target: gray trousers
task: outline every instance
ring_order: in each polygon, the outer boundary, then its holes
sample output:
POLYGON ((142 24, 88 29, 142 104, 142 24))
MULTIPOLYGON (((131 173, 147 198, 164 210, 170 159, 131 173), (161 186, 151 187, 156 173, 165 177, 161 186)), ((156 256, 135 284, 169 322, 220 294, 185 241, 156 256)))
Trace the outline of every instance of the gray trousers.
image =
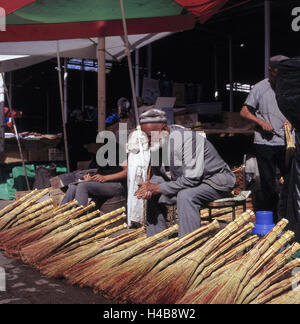
POLYGON ((88 182, 83 182, 76 185, 70 185, 63 199, 61 205, 71 201, 75 199, 78 201, 79 206, 87 206, 89 198, 98 198, 102 202, 117 195, 122 194, 123 190, 123 185, 119 182, 110 182, 102 183, 90 181, 86 181, 88 182))
MULTIPOLYGON (((228 192, 219 191, 204 183, 203 183, 196 187, 184 189, 178 192, 177 196, 171 197, 167 197, 163 195, 153 197, 147 204, 147 236, 152 236, 166 229, 167 205, 177 204, 177 208, 179 225, 179 237, 183 236, 199 228, 201 225, 200 210, 208 203, 212 201, 226 197, 228 192)), ((151 183, 160 183, 165 180, 159 177, 155 176, 155 179, 151 179, 151 183)))

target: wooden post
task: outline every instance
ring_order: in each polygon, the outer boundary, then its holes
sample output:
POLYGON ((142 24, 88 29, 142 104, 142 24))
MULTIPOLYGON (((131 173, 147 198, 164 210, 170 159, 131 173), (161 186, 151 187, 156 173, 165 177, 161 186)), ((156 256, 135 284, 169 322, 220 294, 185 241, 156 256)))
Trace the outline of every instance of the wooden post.
POLYGON ((98 132, 105 130, 106 112, 106 83, 105 62, 105 38, 103 37, 98 39, 97 55, 98 61, 98 132))
POLYGON ((269 76, 269 63, 270 59, 271 43, 271 7, 270 1, 265 1, 265 78, 268 78, 269 76))
POLYGON ((5 97, 4 82, 3 84, 2 74, 0 74, 0 152, 1 154, 4 150, 5 140, 5 127, 4 123, 5 118, 4 115, 5 97))

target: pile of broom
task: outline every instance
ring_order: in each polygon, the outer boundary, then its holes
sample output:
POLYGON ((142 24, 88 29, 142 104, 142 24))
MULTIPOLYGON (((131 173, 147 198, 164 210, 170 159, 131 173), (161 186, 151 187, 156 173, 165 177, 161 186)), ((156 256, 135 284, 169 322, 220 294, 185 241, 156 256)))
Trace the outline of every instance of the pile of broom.
POLYGON ((183 237, 177 238, 178 225, 173 226, 152 237, 146 237, 144 228, 123 231, 126 227, 125 209, 120 209, 102 216, 92 203, 85 207, 76 207, 76 201, 55 208, 50 200, 38 203, 45 192, 38 194, 33 192, 0 211, 0 246, 7 255, 20 259, 36 268, 49 277, 65 278, 72 284, 82 287, 90 287, 105 296, 121 303, 170 304, 233 304, 300 303, 300 293, 298 287, 300 275, 296 270, 300 265, 300 259, 291 258, 300 248, 300 244, 296 243, 289 244, 294 237, 294 233, 285 229, 289 221, 282 219, 269 234, 262 238, 252 234, 254 213, 250 211, 239 213, 237 219, 220 229, 220 223, 216 220, 183 237))

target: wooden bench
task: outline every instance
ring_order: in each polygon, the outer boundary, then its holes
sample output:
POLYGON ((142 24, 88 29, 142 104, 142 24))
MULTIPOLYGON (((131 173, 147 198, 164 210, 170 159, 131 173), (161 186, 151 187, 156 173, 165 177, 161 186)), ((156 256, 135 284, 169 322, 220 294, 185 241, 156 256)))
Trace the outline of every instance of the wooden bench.
POLYGON ((209 211, 209 220, 212 221, 212 210, 215 209, 229 208, 230 206, 232 209, 233 217, 232 221, 236 219, 236 208, 240 206, 243 206, 243 210, 245 213, 246 209, 246 205, 247 201, 245 198, 245 200, 237 201, 222 201, 224 202, 218 201, 214 201, 210 203, 209 203, 207 207, 209 211))

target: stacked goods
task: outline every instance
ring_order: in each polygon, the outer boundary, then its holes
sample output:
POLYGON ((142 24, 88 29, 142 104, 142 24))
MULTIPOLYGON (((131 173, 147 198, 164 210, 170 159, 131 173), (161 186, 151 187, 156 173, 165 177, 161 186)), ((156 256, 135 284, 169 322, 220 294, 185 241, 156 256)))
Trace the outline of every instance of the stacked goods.
POLYGON ((9 208, 0 218, 6 220, 1 224, 8 224, 0 233, 0 243, 3 250, 19 257, 25 262, 33 266, 49 277, 65 277, 70 283, 83 287, 90 287, 110 298, 123 303, 170 304, 174 303, 229 304, 300 303, 300 295, 297 286, 300 276, 295 270, 300 264, 300 259, 290 259, 300 248, 300 243, 286 244, 294 238, 294 232, 284 230, 288 223, 285 219, 281 220, 268 235, 262 238, 250 234, 254 226, 251 222, 255 214, 250 211, 245 212, 221 229, 217 220, 182 237, 173 237, 178 230, 177 224, 152 237, 146 237, 144 228, 123 232, 127 224, 119 225, 120 221, 125 220, 124 208, 101 216, 98 211, 92 211, 94 204, 84 207, 74 207, 76 201, 63 206, 50 208, 51 202, 45 202, 41 204, 29 202, 37 198, 35 194, 15 205, 18 213, 12 214, 13 209, 9 208), (45 213, 41 213, 45 208, 49 208, 45 213))

